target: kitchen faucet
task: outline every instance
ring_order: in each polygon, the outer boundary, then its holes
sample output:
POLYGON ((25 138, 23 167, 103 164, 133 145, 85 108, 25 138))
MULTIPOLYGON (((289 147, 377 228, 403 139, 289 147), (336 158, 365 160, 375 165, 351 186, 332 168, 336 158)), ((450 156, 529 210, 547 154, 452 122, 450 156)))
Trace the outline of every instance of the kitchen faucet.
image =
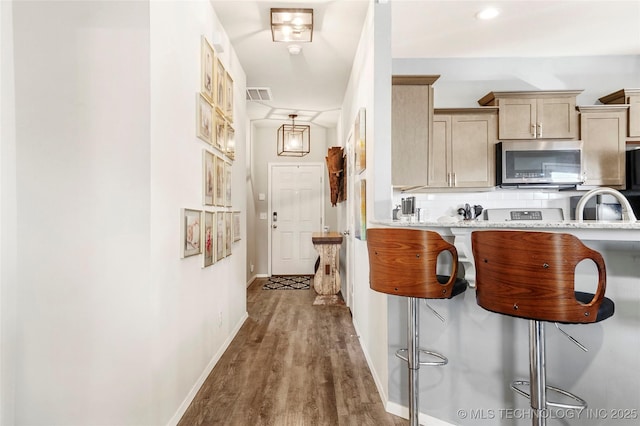
POLYGON ((589 191, 581 197, 576 206, 576 217, 577 221, 582 222, 583 220, 583 214, 584 208, 588 200, 594 196, 600 194, 608 194, 613 196, 620 202, 622 213, 622 220, 627 220, 631 222, 638 221, 628 200, 617 190, 607 187, 601 187, 589 191))

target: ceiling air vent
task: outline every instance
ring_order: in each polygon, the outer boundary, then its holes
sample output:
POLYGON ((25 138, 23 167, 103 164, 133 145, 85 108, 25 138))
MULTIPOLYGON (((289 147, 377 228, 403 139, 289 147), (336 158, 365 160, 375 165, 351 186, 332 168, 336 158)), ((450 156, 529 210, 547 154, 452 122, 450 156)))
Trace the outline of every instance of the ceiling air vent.
POLYGON ((248 87, 246 90, 246 101, 271 101, 272 97, 270 88, 262 87, 248 87))

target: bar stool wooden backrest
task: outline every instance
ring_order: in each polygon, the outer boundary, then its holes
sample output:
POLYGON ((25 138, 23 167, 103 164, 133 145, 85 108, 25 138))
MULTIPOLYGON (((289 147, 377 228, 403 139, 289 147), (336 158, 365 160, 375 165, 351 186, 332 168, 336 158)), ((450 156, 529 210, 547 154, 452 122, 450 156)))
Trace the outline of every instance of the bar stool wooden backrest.
POLYGON ((458 261, 456 247, 444 240, 438 233, 432 231, 411 229, 374 228, 367 230, 367 242, 369 255, 370 275, 370 288, 376 291, 399 296, 422 298, 450 298, 456 279, 458 267, 458 261), (445 251, 451 252, 452 264, 448 281, 442 283, 438 280, 436 271, 438 255, 445 251))
POLYGON ((567 323, 591 323, 596 321, 598 310, 605 294, 606 282, 606 271, 604 261, 600 253, 587 247, 574 235, 560 233, 498 230, 500 231, 473 231, 472 236, 472 249, 476 270, 476 294, 477 302, 481 307, 494 312, 529 319, 567 323), (593 298, 588 304, 581 303, 576 299, 575 288, 575 271, 577 264, 586 259, 590 259, 595 263, 598 273, 598 286, 593 298))

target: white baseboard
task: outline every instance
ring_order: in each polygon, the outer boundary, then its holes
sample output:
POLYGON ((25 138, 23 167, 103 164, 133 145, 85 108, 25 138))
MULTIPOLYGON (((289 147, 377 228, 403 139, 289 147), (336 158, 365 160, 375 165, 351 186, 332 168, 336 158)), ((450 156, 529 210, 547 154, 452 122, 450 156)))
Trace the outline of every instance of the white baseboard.
POLYGON ((234 328, 227 339, 218 351, 212 358, 182 403, 179 407, 174 415, 167 424, 167 426, 175 426, 179 422, 205 381, 221 357, 237 334, 248 317, 248 313, 246 311, 234 328))
POLYGON ((258 278, 256 274, 253 275, 253 276, 249 278, 246 284, 246 286, 247 288, 251 286, 256 279, 258 278))
MULTIPOLYGON (((397 403, 388 401, 386 404, 386 411, 391 414, 407 419, 409 418, 409 408, 397 403)), ((456 425, 425 414, 420 412, 418 418, 420 424, 424 426, 456 426, 456 425)))
POLYGON ((270 276, 267 274, 255 274, 247 281, 247 285, 246 283, 247 289, 256 279, 261 278, 267 278, 270 276))

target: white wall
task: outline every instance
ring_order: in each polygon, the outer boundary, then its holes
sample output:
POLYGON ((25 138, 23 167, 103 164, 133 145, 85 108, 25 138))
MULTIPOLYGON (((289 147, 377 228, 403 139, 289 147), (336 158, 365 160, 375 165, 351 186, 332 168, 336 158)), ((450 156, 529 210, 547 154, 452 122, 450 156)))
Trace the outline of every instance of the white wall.
MULTIPOLYGON (((154 334, 152 382, 154 415, 151 422, 163 425, 173 416, 171 423, 176 422, 246 317, 246 230, 244 219, 246 213, 245 156, 246 127, 245 74, 215 14, 209 1, 185 2, 181 1, 159 2, 152 1, 150 10, 151 104, 151 272, 154 334), (232 246, 232 255, 204 269, 200 255, 180 260, 178 224, 181 208, 202 209, 202 155, 205 148, 223 158, 222 154, 195 136, 195 115, 196 95, 200 87, 200 39, 203 34, 212 42, 215 35, 220 35, 224 50, 216 52, 234 81, 234 124, 236 143, 236 158, 233 163, 232 182, 233 210, 241 210, 243 239, 232 246)), ((211 211, 231 210, 209 206, 203 209, 211 211)))
MULTIPOLYGON (((368 221, 385 213, 378 206, 391 204, 390 157, 390 93, 391 87, 390 34, 390 5, 371 2, 369 8, 346 92, 342 115, 342 140, 347 140, 358 110, 363 107, 366 109, 366 145, 367 169, 348 184, 355 187, 362 178, 367 180, 367 197, 366 208, 368 221)), ((360 341, 383 401, 387 401, 388 391, 387 374, 387 299, 385 295, 371 291, 369 287, 367 241, 352 238, 350 243, 354 246, 353 265, 348 266, 354 270, 354 298, 352 306, 353 321, 360 337, 360 341)))
MULTIPOLYGON (((275 121, 271 122, 267 121, 252 126, 251 145, 251 175, 247 181, 248 191, 253 198, 249 200, 249 204, 253 203, 254 211, 253 232, 249 237, 254 247, 252 251, 253 258, 248 258, 247 263, 255 265, 254 275, 266 276, 269 270, 268 259, 268 240, 270 229, 268 205, 269 205, 268 170, 269 163, 320 163, 324 164, 325 193, 324 212, 326 225, 335 231, 337 226, 337 213, 335 207, 331 207, 329 186, 325 159, 328 147, 336 145, 334 130, 311 124, 310 133, 310 153, 303 157, 277 157, 276 142, 277 130, 283 123, 275 121), (260 213, 267 213, 267 219, 260 219, 260 213), (265 194, 265 200, 259 200, 259 194, 265 194)), ((319 227, 318 231, 323 231, 319 227)))
POLYGON ((17 221, 16 168, 15 111, 15 93, 14 80, 12 2, 0 2, 0 173, 0 336, 0 424, 14 424, 14 400, 16 361, 16 313, 15 309, 17 273, 16 268, 17 233, 16 226, 17 221))
MULTIPOLYGON (((245 318, 245 244, 233 244, 233 255, 203 270, 200 255, 180 260, 180 208, 202 208, 202 151, 206 145, 195 136, 195 101, 200 82, 200 35, 223 31, 208 0, 193 2, 28 1, 2 2, 2 275, 1 300, 2 423, 19 425, 174 424, 245 318), (5 373, 13 368, 15 377, 5 373)), ((246 210, 245 168, 244 73, 225 38, 224 62, 235 80, 237 157, 233 171, 233 209, 246 210)))
POLYGON ((146 3, 14 2, 17 228, 17 274, 16 289, 17 325, 15 400, 15 424, 143 423, 149 420, 151 306, 149 200, 150 187, 149 104, 149 11, 146 3))

